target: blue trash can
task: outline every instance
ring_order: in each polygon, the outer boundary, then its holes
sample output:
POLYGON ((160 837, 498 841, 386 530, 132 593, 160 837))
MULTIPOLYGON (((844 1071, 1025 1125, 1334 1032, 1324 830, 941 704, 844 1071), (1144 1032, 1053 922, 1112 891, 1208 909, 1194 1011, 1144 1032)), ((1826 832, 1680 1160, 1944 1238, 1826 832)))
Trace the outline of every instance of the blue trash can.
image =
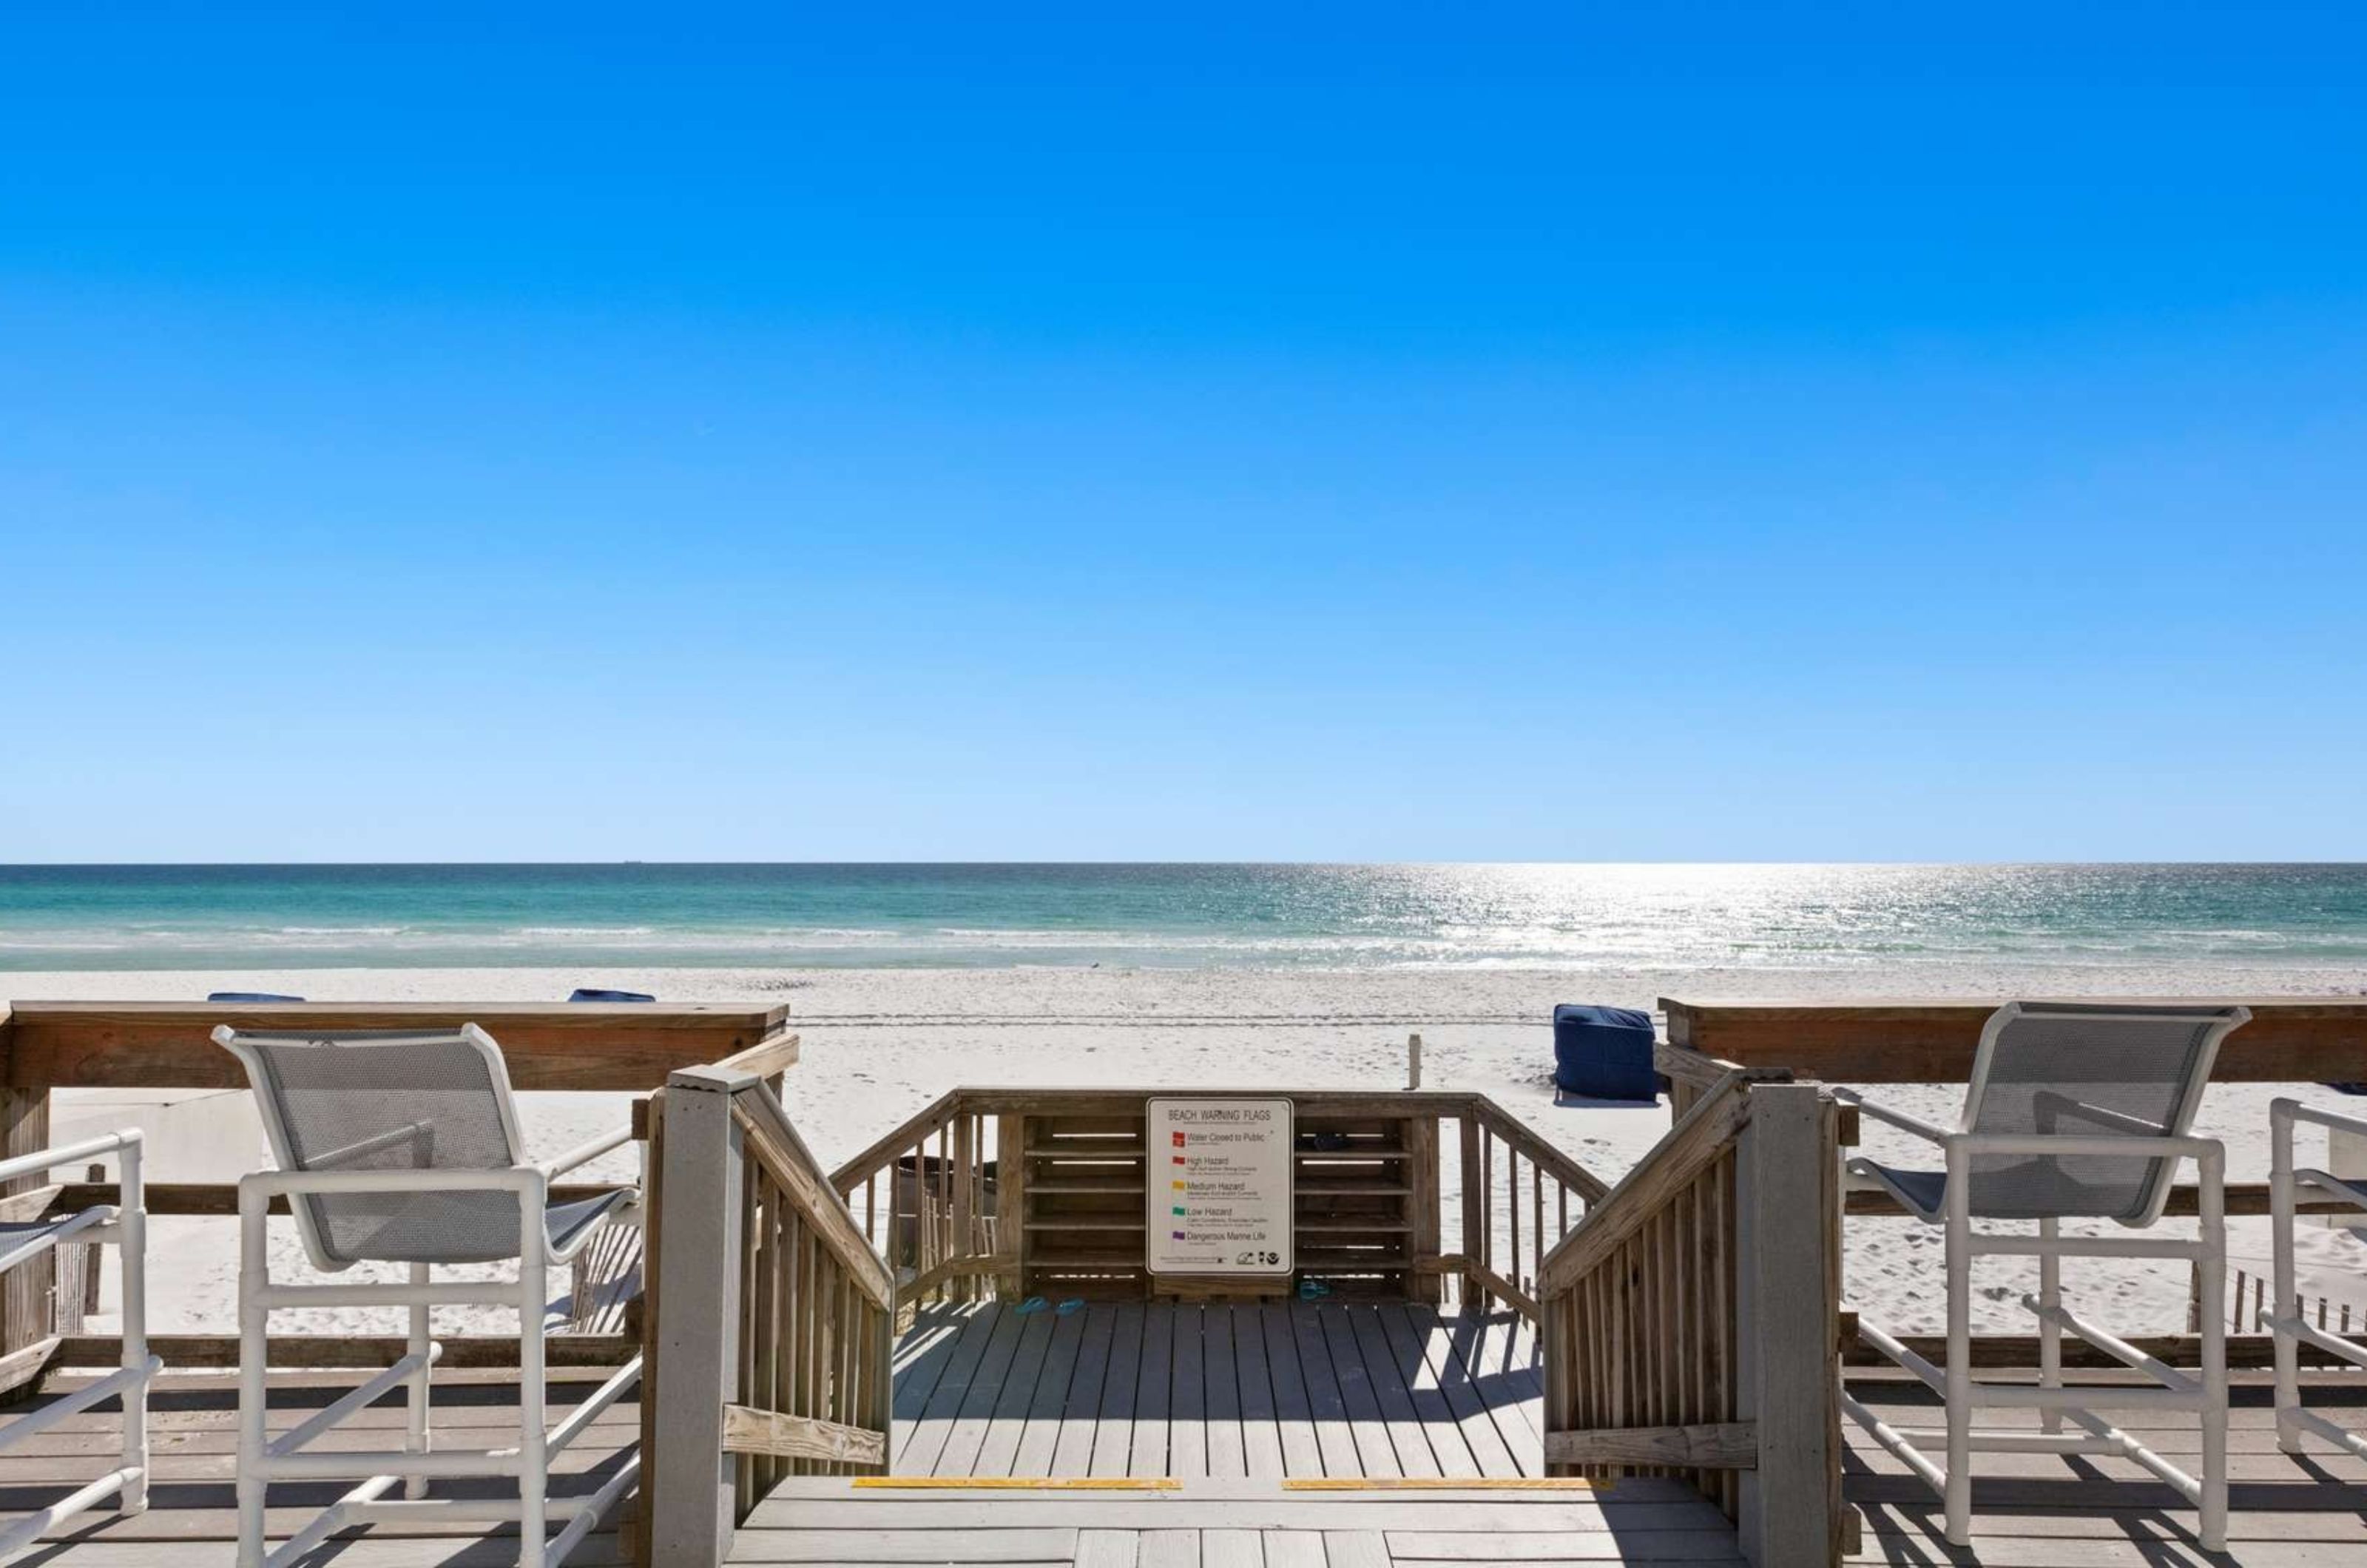
POLYGON ((1560 1004, 1553 1011, 1556 1059, 1556 1085, 1563 1091, 1602 1099, 1646 1101, 1656 1100, 1659 1086, 1654 1065, 1655 1031, 1649 1014, 1637 1010, 1582 1004, 1560 1004))

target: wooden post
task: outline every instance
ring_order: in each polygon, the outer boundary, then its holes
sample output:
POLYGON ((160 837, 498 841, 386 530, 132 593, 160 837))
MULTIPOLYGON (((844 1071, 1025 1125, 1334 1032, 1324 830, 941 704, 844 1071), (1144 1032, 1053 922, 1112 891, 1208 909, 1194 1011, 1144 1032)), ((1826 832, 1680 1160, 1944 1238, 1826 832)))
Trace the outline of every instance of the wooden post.
POLYGON ((998 1265, 997 1291, 1014 1303, 1024 1298, 1025 1244, 1026 1119, 1020 1115, 1005 1114, 996 1117, 997 1174, 995 1252, 1006 1261, 998 1265))
MULTIPOLYGON (((10 1270, 0 1280, 0 1357, 18 1352, 47 1338, 52 1332, 52 1301, 56 1278, 56 1253, 52 1252, 10 1270)), ((40 1151, 50 1144, 50 1089, 43 1088, 0 1088, 0 1158, 40 1151)), ((0 1008, 0 1064, 11 1064, 16 1042, 6 1009, 0 1008)), ((50 1179, 47 1173, 37 1173, 0 1185, 0 1195, 11 1195, 42 1187, 50 1179)))
POLYGON ((1757 1466, 1741 1476, 1738 1527, 1741 1551, 1758 1568, 1797 1568, 1837 1562, 1841 1539, 1835 1300, 1829 1221, 1837 1201, 1837 1117, 1818 1085, 1759 1084, 1750 1089, 1750 1118, 1741 1135, 1737 1158, 1738 1419, 1757 1426, 1757 1466))
MULTIPOLYGON (((973 1207, 978 1159, 973 1141, 980 1116, 965 1108, 957 1108, 953 1121, 951 1218, 952 1242, 948 1257, 968 1258, 978 1252, 973 1207)), ((965 1275, 947 1280, 947 1294, 956 1301, 978 1300, 980 1288, 975 1277, 965 1275)))
MULTIPOLYGON (((1410 1256, 1414 1264, 1437 1256, 1441 1249, 1441 1156, 1438 1118, 1433 1111, 1425 1111, 1408 1118, 1406 1124, 1410 1196, 1408 1201, 1411 1228, 1410 1256)), ((1444 1281, 1436 1272, 1417 1267, 1407 1278, 1407 1291, 1411 1299, 1435 1305, 1440 1301, 1444 1281)))
POLYGON ((1467 1311, 1475 1300, 1484 1303, 1489 1298, 1478 1269, 1484 1254, 1489 1215, 1489 1198, 1481 1168, 1479 1127, 1476 1113, 1467 1104, 1459 1119, 1460 1139, 1462 1232, 1460 1249, 1466 1260, 1466 1270, 1459 1292, 1460 1305, 1467 1311))
POLYGON ((643 1454, 642 1505, 651 1518, 651 1562, 709 1565, 722 1563, 734 1536, 736 1459, 723 1451, 723 1406, 738 1397, 739 1270, 717 1262, 736 1258, 742 1242, 744 1137, 731 1112, 733 1089, 755 1082, 743 1075, 705 1066, 674 1073, 666 1085, 663 1184, 664 1242, 658 1262, 660 1314, 651 1337, 657 1352, 653 1450, 643 1454))

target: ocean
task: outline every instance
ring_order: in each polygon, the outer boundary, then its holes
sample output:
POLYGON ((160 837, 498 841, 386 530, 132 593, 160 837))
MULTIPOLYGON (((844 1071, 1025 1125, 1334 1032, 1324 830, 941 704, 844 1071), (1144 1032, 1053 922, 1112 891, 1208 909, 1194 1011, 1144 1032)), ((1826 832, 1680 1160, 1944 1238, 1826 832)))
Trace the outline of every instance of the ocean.
POLYGON ((2367 864, 1986 865, 686 864, 0 866, 0 970, 522 966, 1206 966, 1404 968, 1969 970, 2000 964, 2155 967, 2186 961, 2214 969, 2367 966, 2367 864))

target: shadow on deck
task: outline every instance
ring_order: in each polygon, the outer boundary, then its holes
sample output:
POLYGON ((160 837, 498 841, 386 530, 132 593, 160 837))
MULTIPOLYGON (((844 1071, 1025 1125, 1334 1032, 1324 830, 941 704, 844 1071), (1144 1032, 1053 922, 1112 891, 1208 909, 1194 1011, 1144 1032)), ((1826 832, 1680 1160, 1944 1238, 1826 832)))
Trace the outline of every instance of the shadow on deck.
MULTIPOLYGON (((69 1521, 16 1564, 73 1563, 75 1568, 208 1568, 234 1562, 237 1393, 234 1374, 187 1374, 163 1378, 151 1397, 152 1506, 142 1515, 124 1518, 105 1506, 69 1521)), ((117 1405, 111 1401, 74 1416, 0 1457, 0 1512, 11 1517, 34 1510, 111 1466, 117 1449, 117 1405)), ((330 1540, 308 1561, 350 1568, 423 1568, 429 1564, 506 1564, 516 1561, 515 1527, 455 1522, 372 1526, 330 1540)), ((496 1372, 453 1372, 436 1377, 434 1430, 456 1446, 495 1448, 518 1429, 515 1382, 496 1372)), ((622 1461, 640 1438, 640 1410, 629 1394, 601 1416, 578 1443, 554 1462, 550 1491, 554 1498, 589 1494, 622 1461)), ((354 1375, 289 1373, 273 1377, 269 1411, 274 1431, 294 1426, 352 1387, 354 1375)), ((268 1534, 276 1543, 350 1489, 350 1482, 275 1483, 269 1493, 268 1534)), ((403 1427, 404 1407, 399 1392, 316 1441, 315 1451, 385 1446, 403 1427)), ((552 1420, 597 1387, 606 1371, 554 1372, 549 1388, 552 1420)), ((583 1543, 569 1562, 592 1568, 626 1561, 613 1518, 583 1543)), ((434 1496, 499 1496, 504 1483, 489 1479, 438 1481, 434 1496)), ((41 1395, 11 1407, 11 1415, 29 1411, 87 1380, 61 1376, 41 1395)))

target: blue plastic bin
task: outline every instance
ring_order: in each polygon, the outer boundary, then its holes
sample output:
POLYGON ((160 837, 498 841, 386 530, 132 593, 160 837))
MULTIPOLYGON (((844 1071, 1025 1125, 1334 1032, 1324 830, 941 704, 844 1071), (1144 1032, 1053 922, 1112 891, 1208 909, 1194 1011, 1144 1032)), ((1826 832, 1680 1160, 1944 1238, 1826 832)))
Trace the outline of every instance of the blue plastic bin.
POLYGON ((1556 1084, 1561 1090, 1600 1099, 1647 1101, 1657 1100, 1659 1086, 1654 1066, 1655 1030, 1649 1014, 1636 1010, 1583 1004, 1560 1004, 1553 1011, 1556 1059, 1556 1084))

